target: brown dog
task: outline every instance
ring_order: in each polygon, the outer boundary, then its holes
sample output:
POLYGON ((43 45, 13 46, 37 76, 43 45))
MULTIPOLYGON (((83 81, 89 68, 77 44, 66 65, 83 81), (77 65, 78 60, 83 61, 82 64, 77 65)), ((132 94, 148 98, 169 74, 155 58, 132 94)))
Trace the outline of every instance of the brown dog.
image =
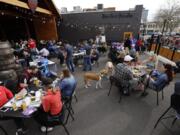
POLYGON ((96 90, 98 87, 102 88, 102 86, 101 81, 103 76, 107 75, 107 70, 103 69, 104 70, 101 70, 99 74, 97 73, 92 72, 88 72, 84 74, 84 78, 85 88, 87 88, 91 86, 90 81, 91 80, 97 81, 96 82, 96 90))

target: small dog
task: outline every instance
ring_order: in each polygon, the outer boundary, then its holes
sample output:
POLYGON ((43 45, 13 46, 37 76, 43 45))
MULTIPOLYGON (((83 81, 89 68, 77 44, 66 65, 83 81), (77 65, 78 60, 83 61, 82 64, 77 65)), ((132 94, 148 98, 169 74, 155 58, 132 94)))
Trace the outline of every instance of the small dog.
POLYGON ((106 64, 105 69, 107 72, 107 76, 108 78, 112 75, 114 74, 114 66, 112 62, 108 61, 106 64))
POLYGON ((99 88, 102 88, 102 83, 101 85, 102 77, 106 75, 107 75, 107 70, 103 69, 104 70, 101 70, 99 74, 97 73, 92 72, 88 72, 84 74, 84 78, 85 88, 87 88, 91 86, 90 81, 90 80, 94 80, 97 81, 96 84, 96 90, 99 86, 99 88))

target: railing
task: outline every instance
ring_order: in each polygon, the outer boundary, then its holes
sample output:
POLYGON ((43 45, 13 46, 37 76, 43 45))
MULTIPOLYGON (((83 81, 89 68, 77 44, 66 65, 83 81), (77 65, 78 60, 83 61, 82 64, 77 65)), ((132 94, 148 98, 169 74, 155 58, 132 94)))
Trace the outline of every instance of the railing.
MULTIPOLYGON (((172 48, 167 46, 161 46, 159 51, 159 55, 160 55, 166 58, 175 62, 178 61, 180 61, 180 50, 177 49, 173 47, 172 48)), ((151 51, 155 51, 156 45, 157 44, 153 44, 151 47, 151 51)))

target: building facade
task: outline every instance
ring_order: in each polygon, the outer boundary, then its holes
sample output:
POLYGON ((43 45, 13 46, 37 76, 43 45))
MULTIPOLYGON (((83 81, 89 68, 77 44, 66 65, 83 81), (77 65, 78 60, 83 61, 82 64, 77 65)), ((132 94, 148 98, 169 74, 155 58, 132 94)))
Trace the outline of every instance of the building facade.
POLYGON ((142 12, 143 10, 143 5, 138 5, 133 9, 135 10, 119 11, 95 11, 78 13, 62 14, 63 21, 60 26, 60 34, 61 38, 71 41, 75 41, 93 38, 95 38, 97 34, 104 34, 106 37, 107 41, 122 41, 124 36, 124 33, 130 32, 135 37, 137 36, 140 29, 142 12), (103 33, 102 33, 102 29, 103 29, 103 33))

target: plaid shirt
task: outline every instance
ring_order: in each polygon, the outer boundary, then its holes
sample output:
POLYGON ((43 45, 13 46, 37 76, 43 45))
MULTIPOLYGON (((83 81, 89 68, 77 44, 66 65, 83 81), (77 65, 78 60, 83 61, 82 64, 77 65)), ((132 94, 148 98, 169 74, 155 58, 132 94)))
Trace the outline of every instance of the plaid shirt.
POLYGON ((128 87, 129 85, 129 81, 133 79, 133 74, 129 68, 127 64, 123 63, 119 63, 116 67, 115 70, 115 74, 113 76, 118 79, 120 84, 121 84, 122 87, 128 87))

